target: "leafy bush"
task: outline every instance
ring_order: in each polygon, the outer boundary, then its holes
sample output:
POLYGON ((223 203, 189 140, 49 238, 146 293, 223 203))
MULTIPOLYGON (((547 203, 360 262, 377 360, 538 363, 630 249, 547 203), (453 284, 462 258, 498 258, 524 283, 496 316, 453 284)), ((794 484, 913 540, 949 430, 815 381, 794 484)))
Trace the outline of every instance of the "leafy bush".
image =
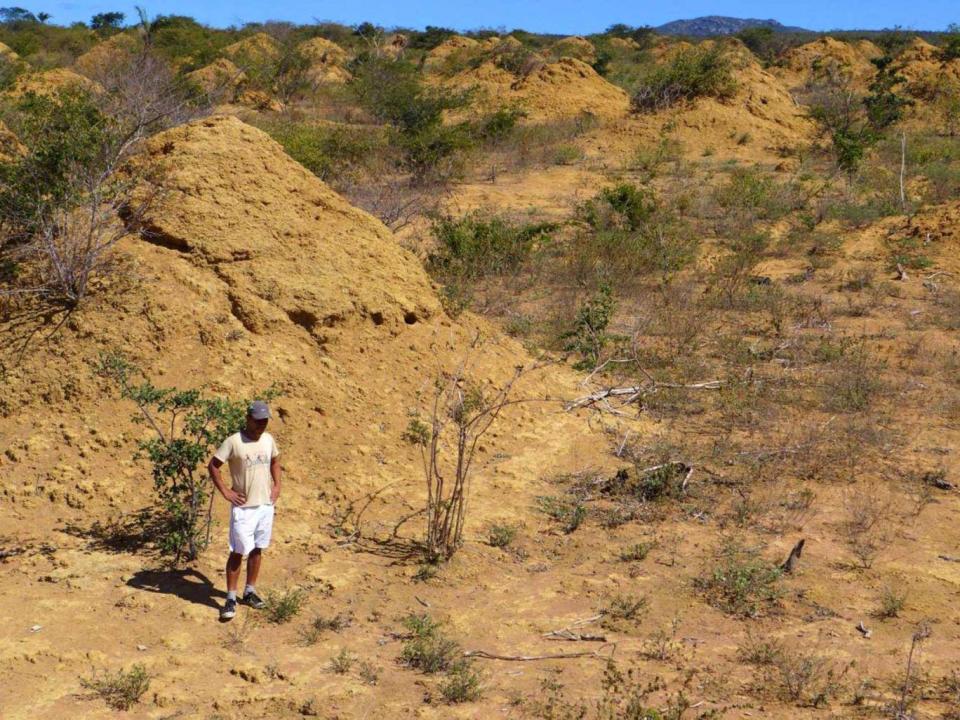
POLYGON ((548 241, 556 225, 549 223, 528 224, 515 222, 501 216, 485 216, 478 211, 456 219, 448 216, 439 217, 434 220, 431 229, 439 248, 428 256, 427 268, 442 280, 458 279, 473 280, 484 277, 515 272, 539 245, 548 241))
POLYGON ((656 544, 651 542, 640 542, 622 549, 618 554, 619 559, 625 562, 643 561, 656 544))
POLYGON ((143 665, 136 664, 128 671, 119 670, 115 675, 106 674, 102 677, 81 678, 80 682, 83 687, 93 691, 103 698, 112 709, 127 711, 149 690, 150 677, 143 665))
POLYGON ((444 635, 441 625, 432 619, 429 615, 410 615, 402 621, 409 634, 403 645, 400 660, 403 664, 429 674, 447 670, 453 667, 459 651, 459 645, 444 635))
POLYGON ((611 286, 603 282, 595 294, 577 310, 573 327, 560 337, 564 342, 564 351, 578 353, 582 358, 573 366, 578 369, 593 369, 600 364, 603 351, 614 338, 606 332, 616 308, 616 303, 611 286))
POLYGON ((474 669, 472 663, 465 660, 458 660, 449 670, 446 677, 440 684, 441 695, 446 702, 453 704, 478 700, 482 696, 481 675, 478 671, 474 669))
POLYGON ((457 93, 425 87, 415 66, 403 60, 395 60, 363 54, 350 65, 354 75, 349 86, 362 106, 376 119, 392 127, 397 132, 396 143, 403 154, 403 165, 419 182, 431 179, 439 173, 443 174, 443 164, 451 160, 457 153, 470 147, 472 141, 468 123, 443 124, 444 111, 465 107, 469 99, 469 93, 457 93))
POLYGON ((478 137, 486 141, 495 142, 501 141, 513 132, 519 120, 528 115, 523 109, 502 107, 481 120, 475 132, 478 137))
POLYGON ((881 590, 878 597, 878 606, 875 612, 875 616, 881 619, 890 619, 898 617, 905 607, 907 595, 905 591, 891 586, 884 586, 881 590))
POLYGON ((665 285, 674 274, 688 265, 696 257, 698 241, 690 226, 680 217, 679 204, 670 205, 660 201, 651 189, 622 184, 602 190, 597 196, 579 207, 578 216, 589 228, 577 238, 571 260, 584 277, 600 274, 618 287, 629 287, 645 274, 657 273, 665 285))
POLYGON ((635 112, 654 112, 674 105, 680 102, 689 101, 702 97, 711 97, 723 100, 731 99, 737 87, 732 70, 732 66, 722 47, 715 46, 710 48, 694 48, 677 53, 667 65, 657 68, 641 82, 632 99, 632 106, 635 112))
POLYGON ((705 595, 710 604, 728 613, 745 617, 755 617, 775 605, 782 595, 780 583, 783 572, 779 566, 765 561, 756 550, 747 548, 735 541, 729 539, 721 547, 714 566, 703 576, 696 580, 696 585, 705 595))
POLYGON ((509 546, 515 538, 518 530, 515 526, 506 524, 495 524, 489 529, 488 536, 488 543, 493 547, 497 547, 501 548, 509 546))
POLYGON ((335 674, 343 675, 348 674, 356 661, 356 657, 350 653, 346 648, 342 648, 338 654, 332 658, 330 663, 331 669, 335 674))
POLYGON ((537 504, 539 510, 561 524, 564 533, 569 534, 578 529, 587 516, 587 508, 578 500, 553 496, 542 496, 537 498, 537 504))
POLYGON ((285 152, 321 179, 329 182, 335 180, 364 165, 372 156, 386 151, 384 138, 379 134, 368 130, 339 125, 312 125, 291 122, 287 123, 266 123, 263 128, 284 148, 285 152))
MULTIPOLYGON (((96 369, 98 374, 116 383, 122 397, 135 403, 139 411, 133 421, 148 426, 153 430, 154 436, 140 442, 138 456, 144 456, 151 462, 154 487, 163 517, 159 546, 162 552, 171 555, 175 564, 182 559, 194 560, 209 543, 211 520, 208 505, 210 482, 205 474, 197 470, 224 438, 242 428, 248 401, 204 397, 199 390, 179 390, 172 388, 157 388, 147 380, 134 384, 134 375, 139 371, 119 353, 104 353, 99 358, 96 369)), ((268 392, 265 397, 274 397, 276 393, 268 392)))

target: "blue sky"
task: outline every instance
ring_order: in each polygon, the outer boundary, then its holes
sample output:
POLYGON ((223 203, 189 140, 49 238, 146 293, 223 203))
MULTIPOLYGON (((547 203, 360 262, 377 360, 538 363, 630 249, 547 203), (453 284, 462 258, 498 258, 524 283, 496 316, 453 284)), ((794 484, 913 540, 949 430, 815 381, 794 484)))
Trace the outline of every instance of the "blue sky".
MULTIPOLYGON (((752 0, 674 0, 670 2, 607 0, 474 0, 465 3, 454 0, 367 0, 363 2, 316 0, 273 3, 262 0, 208 0, 202 3, 179 0, 134 3, 79 0, 51 0, 47 3, 25 5, 31 11, 51 13, 53 22, 60 24, 88 20, 94 13, 114 10, 126 13, 128 20, 136 17, 135 3, 144 6, 150 14, 186 14, 211 25, 224 26, 274 19, 305 23, 318 19, 353 24, 366 20, 385 26, 423 27, 428 24, 464 29, 521 27, 533 31, 578 34, 599 31, 618 21, 632 25, 658 25, 671 20, 708 15, 728 15, 740 17, 773 18, 787 24, 822 30, 842 28, 879 29, 899 25, 908 29, 939 30, 954 22, 960 22, 960 0, 873 0, 866 2, 835 0, 794 0, 790 2, 764 2, 752 0)), ((10 5, 23 5, 9 0, 10 5)))

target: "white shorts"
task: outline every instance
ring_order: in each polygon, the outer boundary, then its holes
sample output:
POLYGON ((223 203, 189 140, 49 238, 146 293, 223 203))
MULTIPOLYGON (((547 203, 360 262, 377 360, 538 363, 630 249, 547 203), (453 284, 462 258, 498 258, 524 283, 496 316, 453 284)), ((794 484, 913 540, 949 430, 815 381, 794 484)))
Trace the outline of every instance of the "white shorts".
POLYGON ((270 542, 274 515, 274 506, 269 504, 250 507, 232 507, 229 526, 229 547, 231 552, 247 556, 254 548, 261 549, 267 548, 270 542))

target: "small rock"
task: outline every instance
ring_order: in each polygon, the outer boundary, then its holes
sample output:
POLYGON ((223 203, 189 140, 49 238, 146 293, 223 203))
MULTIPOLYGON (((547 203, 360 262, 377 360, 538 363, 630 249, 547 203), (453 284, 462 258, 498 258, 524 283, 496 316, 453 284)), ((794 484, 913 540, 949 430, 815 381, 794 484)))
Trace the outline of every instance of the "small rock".
POLYGON ((32 626, 31 625, 30 632, 35 633, 41 630, 42 626, 38 624, 36 624, 32 626))
POLYGON ((147 650, 147 646, 142 644, 138 644, 135 648, 139 651, 145 651, 147 650))

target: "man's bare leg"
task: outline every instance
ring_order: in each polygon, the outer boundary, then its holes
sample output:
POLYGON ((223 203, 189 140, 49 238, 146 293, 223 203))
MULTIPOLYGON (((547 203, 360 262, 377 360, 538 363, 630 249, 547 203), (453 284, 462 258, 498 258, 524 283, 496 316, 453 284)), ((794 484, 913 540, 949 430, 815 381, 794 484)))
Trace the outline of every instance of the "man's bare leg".
POLYGON ((227 590, 235 594, 237 591, 242 565, 243 556, 238 553, 231 552, 228 557, 226 565, 226 570, 227 590))
POLYGON ((247 568, 246 585, 249 587, 254 587, 257 581, 262 559, 262 553, 260 548, 255 548, 249 554, 247 562, 247 568))

